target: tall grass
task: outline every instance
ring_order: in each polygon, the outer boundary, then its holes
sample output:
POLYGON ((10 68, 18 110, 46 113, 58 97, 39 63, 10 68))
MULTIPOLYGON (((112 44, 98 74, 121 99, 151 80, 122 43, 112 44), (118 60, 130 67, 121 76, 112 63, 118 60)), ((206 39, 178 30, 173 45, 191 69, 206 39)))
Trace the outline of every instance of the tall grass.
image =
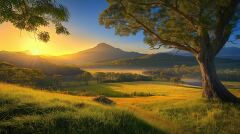
MULTIPOLYGON (((101 134, 105 133, 128 134, 157 134, 161 133, 194 134, 240 134, 240 105, 223 104, 216 102, 208 102, 201 98, 201 88, 184 85, 172 85, 168 83, 158 82, 135 82, 131 83, 125 83, 103 84, 101 88, 104 88, 103 92, 93 89, 99 85, 89 85, 84 88, 81 85, 79 92, 77 87, 73 90, 80 93, 85 89, 89 89, 94 94, 101 93, 110 95, 117 95, 110 99, 115 101, 116 105, 112 106, 106 106, 93 102, 91 97, 77 96, 34 90, 6 84, 0 84, 0 133, 61 133, 72 133, 101 134), (120 96, 123 94, 127 96, 120 96)), ((240 96, 240 92, 237 87, 238 83, 234 83, 235 88, 231 90, 235 95, 240 96)), ((228 82, 228 86, 233 84, 228 82)))
POLYGON ((173 106, 168 106, 159 110, 159 115, 164 117, 180 125, 183 130, 183 131, 192 133, 197 134, 240 134, 240 105, 224 104, 216 102, 214 102, 210 103, 203 100, 198 100, 180 104, 173 106))
POLYGON ((163 132, 149 125, 143 121, 137 118, 132 114, 126 111, 118 109, 113 107, 100 105, 95 103, 91 101, 91 98, 66 95, 41 91, 36 91, 31 89, 15 86, 4 84, 0 84, 0 133, 5 134, 30 134, 34 133, 45 134, 67 134, 65 133, 74 134, 78 134, 80 133, 89 134, 148 134, 163 133, 163 132))

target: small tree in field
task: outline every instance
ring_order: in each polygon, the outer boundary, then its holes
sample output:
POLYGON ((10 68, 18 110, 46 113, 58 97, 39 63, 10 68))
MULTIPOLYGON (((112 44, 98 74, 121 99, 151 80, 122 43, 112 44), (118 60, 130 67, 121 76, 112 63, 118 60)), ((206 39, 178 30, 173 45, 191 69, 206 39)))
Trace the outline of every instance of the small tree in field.
POLYGON ((239 102, 238 98, 229 92, 220 81, 217 76, 214 61, 216 56, 226 43, 236 27, 240 12, 239 0, 107 0, 109 7, 100 15, 99 22, 107 28, 114 28, 117 34, 123 36, 132 34, 134 35, 142 30, 145 36, 144 41, 153 48, 159 48, 162 46, 169 48, 174 48, 190 52, 195 56, 197 61, 199 64, 202 76, 203 89, 203 96, 204 96, 211 100, 216 98, 226 102, 232 102, 236 103, 239 102))
POLYGON ((47 25, 53 24, 55 27, 57 35, 58 34, 69 34, 69 33, 66 28, 62 25, 62 22, 64 22, 68 21, 69 17, 68 10, 63 6, 59 4, 54 0, 0 0, 0 23, 6 22, 10 22, 11 23, 17 28, 21 30, 25 30, 29 32, 35 32, 39 39, 45 42, 49 41, 50 37, 48 32, 40 30, 40 27, 49 26, 47 25))

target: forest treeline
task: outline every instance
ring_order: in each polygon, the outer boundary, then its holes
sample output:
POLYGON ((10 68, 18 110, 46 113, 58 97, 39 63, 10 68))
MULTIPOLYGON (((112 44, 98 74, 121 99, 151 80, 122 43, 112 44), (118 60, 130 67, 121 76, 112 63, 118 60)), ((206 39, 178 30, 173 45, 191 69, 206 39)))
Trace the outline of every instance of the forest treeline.
POLYGON ((60 67, 62 68, 54 71, 58 73, 54 73, 48 74, 50 73, 44 73, 43 71, 35 69, 27 68, 23 68, 17 67, 13 65, 8 63, 3 62, 1 63, 0 64, 0 81, 3 82, 17 84, 25 86, 29 86, 33 87, 50 89, 57 88, 61 85, 61 81, 64 79, 70 79, 75 76, 84 73, 84 71, 78 68, 70 67, 60 67))
MULTIPOLYGON (((161 68, 153 70, 144 71, 142 74, 153 77, 151 78, 155 80, 166 81, 173 81, 180 82, 182 78, 200 78, 201 76, 200 70, 198 66, 192 66, 180 65, 176 65, 176 66, 169 68, 161 68)), ((217 73, 219 77, 222 81, 240 81, 240 69, 234 68, 236 69, 219 69, 217 72, 217 73)))
POLYGON ((89 81, 95 81, 98 83, 128 82, 137 81, 148 81, 152 80, 152 77, 138 74, 124 73, 118 73, 108 72, 110 73, 99 72, 92 74, 88 72, 83 70, 70 67, 68 68, 66 67, 62 70, 58 70, 57 72, 59 73, 44 73, 43 71, 35 69, 25 68, 20 68, 8 63, 3 62, 5 63, 0 63, 0 81, 3 82, 17 84, 25 86, 29 86, 34 87, 48 89, 58 89, 62 87, 62 83, 65 81, 77 81, 82 84, 87 85, 89 84, 89 81))
MULTIPOLYGON (((100 72, 92 73, 75 68, 69 67, 70 68, 65 67, 65 69, 56 71, 59 73, 47 74, 49 73, 44 73, 40 70, 27 68, 20 68, 8 63, 0 63, 0 81, 2 82, 11 83, 45 89, 60 89, 65 81, 76 81, 83 85, 88 85, 90 81, 94 81, 99 84, 104 83, 125 82, 142 81, 150 81, 155 80, 160 81, 164 81, 176 83, 181 83, 183 78, 200 78, 200 74, 198 66, 191 66, 191 67, 184 65, 179 66, 175 66, 171 68, 161 68, 154 70, 144 71, 143 74, 124 73, 106 72, 100 72)), ((240 81, 240 69, 220 69, 218 72, 220 79, 224 81, 240 81)))
POLYGON ((142 75, 138 74, 126 73, 118 73, 110 72, 106 73, 102 72, 97 72, 96 74, 95 72, 95 77, 98 83, 103 83, 120 82, 124 82, 141 81, 150 81, 153 79, 149 76, 142 75))

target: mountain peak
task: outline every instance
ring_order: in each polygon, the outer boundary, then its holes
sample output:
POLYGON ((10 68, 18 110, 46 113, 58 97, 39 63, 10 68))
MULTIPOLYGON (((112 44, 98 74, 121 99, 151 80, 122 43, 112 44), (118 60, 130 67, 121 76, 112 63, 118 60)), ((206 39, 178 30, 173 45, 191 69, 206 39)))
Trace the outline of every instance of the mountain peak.
POLYGON ((100 43, 95 47, 100 48, 115 48, 113 47, 112 46, 105 43, 100 43))

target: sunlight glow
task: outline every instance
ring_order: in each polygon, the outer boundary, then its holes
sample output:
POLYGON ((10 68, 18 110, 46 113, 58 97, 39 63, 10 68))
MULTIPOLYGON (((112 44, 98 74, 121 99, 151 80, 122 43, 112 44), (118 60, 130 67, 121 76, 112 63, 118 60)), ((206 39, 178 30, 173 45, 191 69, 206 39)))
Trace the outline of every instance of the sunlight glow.
POLYGON ((46 30, 50 32, 51 37, 50 41, 48 43, 44 43, 35 38, 35 36, 33 33, 29 33, 25 31, 21 31, 12 26, 12 24, 6 23, 0 25, 1 30, 0 33, 0 41, 1 39, 0 51, 2 50, 19 52, 26 51, 30 54, 35 55, 41 55, 56 56, 73 53, 93 47, 100 42, 104 42, 97 39, 94 39, 93 41, 92 37, 85 36, 84 34, 80 34, 79 36, 76 36, 76 33, 72 32, 70 36, 59 35, 55 34, 55 30, 51 27, 50 27, 46 30))
POLYGON ((41 55, 43 53, 39 52, 41 51, 36 49, 34 50, 30 50, 30 53, 33 55, 41 55))

